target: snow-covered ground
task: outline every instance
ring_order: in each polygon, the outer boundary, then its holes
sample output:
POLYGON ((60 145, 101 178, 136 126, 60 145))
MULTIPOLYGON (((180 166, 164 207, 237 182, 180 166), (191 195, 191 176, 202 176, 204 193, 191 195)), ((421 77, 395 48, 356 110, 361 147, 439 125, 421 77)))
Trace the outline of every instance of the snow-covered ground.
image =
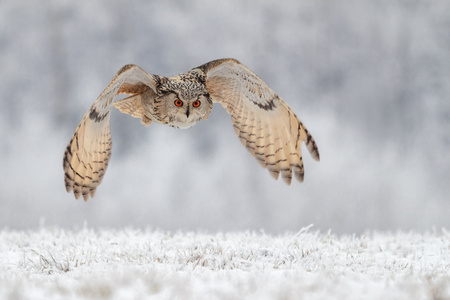
POLYGON ((268 235, 261 232, 242 232, 210 234, 194 232, 167 232, 156 230, 93 230, 87 228, 75 231, 44 227, 36 230, 22 231, 1 230, 0 235, 0 299, 226 299, 450 299, 450 233, 444 229, 426 233, 401 232, 387 233, 374 232, 359 236, 338 236, 332 233, 322 233, 307 227, 298 232, 275 236, 268 235))

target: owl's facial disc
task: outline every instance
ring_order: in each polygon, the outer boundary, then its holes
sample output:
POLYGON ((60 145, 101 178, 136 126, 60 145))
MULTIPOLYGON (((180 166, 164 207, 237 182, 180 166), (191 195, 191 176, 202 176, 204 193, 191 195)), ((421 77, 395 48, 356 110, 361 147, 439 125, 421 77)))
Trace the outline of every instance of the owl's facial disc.
POLYGON ((209 94, 204 83, 194 80, 190 74, 182 74, 178 76, 165 79, 164 83, 159 87, 157 100, 156 98, 154 103, 160 103, 160 110, 156 109, 154 115, 157 119, 165 115, 163 122, 176 128, 188 128, 194 125, 202 119, 207 119, 212 107, 212 102, 210 99, 209 94))

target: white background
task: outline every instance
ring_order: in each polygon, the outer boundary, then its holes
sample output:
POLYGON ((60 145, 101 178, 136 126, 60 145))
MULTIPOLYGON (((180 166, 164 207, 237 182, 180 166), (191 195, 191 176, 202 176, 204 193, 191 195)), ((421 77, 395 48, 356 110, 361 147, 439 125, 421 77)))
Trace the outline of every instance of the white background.
POLYGON ((0 226, 16 229, 33 228, 42 223, 68 228, 80 228, 85 222, 92 227, 146 227, 150 228, 217 231, 262 229, 269 233, 294 232, 312 223, 316 229, 341 233, 360 233, 366 230, 429 230, 434 227, 450 227, 449 181, 450 159, 450 4, 446 1, 275 1, 212 1, 49 1, 41 2, 1 1, 0 7, 0 226), (188 130, 177 130, 155 124, 146 129, 137 120, 116 112, 112 114, 113 155, 109 168, 95 198, 85 204, 64 191, 62 163, 63 152, 82 116, 123 64, 135 63, 149 72, 167 76, 183 72, 211 60, 223 57, 236 57, 262 78, 293 108, 317 141, 321 156, 320 163, 314 162, 304 148, 305 182, 286 186, 281 180, 274 181, 243 148, 233 131, 229 117, 218 104, 209 119, 188 130))

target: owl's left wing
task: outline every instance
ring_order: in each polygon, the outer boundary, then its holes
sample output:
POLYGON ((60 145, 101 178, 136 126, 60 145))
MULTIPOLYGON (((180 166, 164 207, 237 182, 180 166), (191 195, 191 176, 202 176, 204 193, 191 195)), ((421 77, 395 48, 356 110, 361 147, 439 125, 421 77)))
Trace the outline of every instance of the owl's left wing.
POLYGON ((314 139, 293 111, 269 86, 250 70, 238 61, 234 59, 219 59, 207 63, 197 68, 205 72, 207 89, 214 102, 221 103, 231 116, 234 129, 241 142, 263 167, 268 169, 272 176, 277 179, 280 173, 287 184, 291 184, 293 170, 296 177, 301 182, 304 178, 304 171, 301 148, 302 142, 306 144, 307 148, 314 159, 319 161, 319 151, 314 139))
POLYGON ((64 153, 63 164, 65 175, 65 184, 67 192, 73 191, 77 200, 81 194, 86 202, 89 196, 93 197, 97 187, 101 182, 107 168, 110 159, 112 144, 110 130, 110 111, 113 105, 114 97, 119 94, 127 94, 132 96, 126 99, 115 102, 121 104, 117 106, 120 110, 133 116, 143 117, 138 111, 141 107, 139 102, 134 102, 144 92, 148 93, 153 91, 156 95, 156 87, 153 76, 135 65, 124 65, 113 78, 108 86, 96 100, 81 121, 76 130, 64 153))

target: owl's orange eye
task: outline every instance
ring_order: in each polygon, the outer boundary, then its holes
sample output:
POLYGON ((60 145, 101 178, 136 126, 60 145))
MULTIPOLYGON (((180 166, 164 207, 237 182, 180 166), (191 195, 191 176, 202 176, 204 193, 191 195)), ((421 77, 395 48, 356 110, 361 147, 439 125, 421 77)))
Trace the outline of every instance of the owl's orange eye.
POLYGON ((198 100, 197 100, 193 102, 193 107, 197 108, 198 107, 200 106, 201 102, 198 100))
POLYGON ((184 104, 183 103, 181 100, 178 99, 174 101, 175 106, 180 107, 184 104))

